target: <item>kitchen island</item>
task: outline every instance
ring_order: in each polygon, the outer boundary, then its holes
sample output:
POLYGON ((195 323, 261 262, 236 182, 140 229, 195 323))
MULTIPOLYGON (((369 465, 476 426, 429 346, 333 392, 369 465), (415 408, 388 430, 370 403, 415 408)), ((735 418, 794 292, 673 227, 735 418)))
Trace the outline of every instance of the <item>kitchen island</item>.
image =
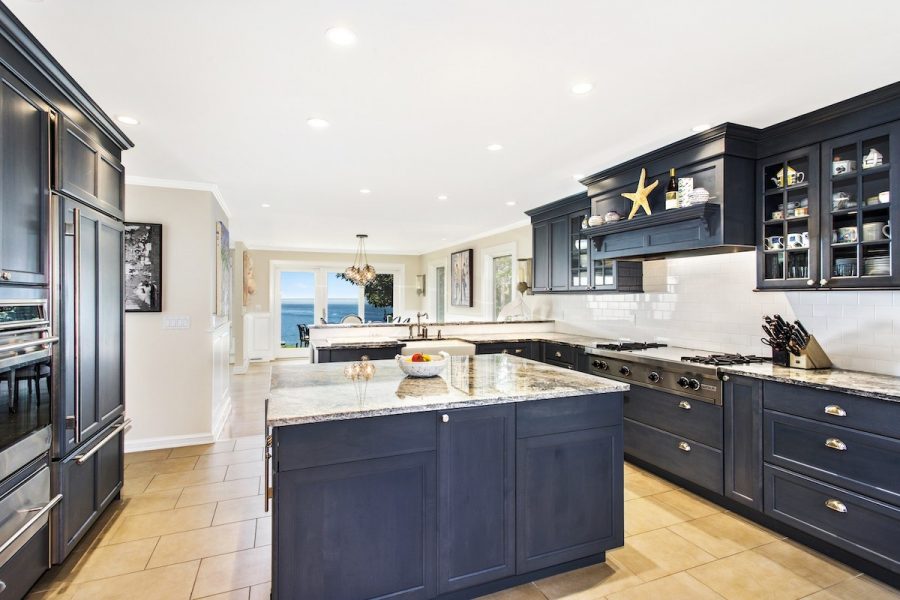
POLYGON ((440 377, 425 379, 406 378, 394 361, 373 361, 353 371, 344 363, 274 367, 267 409, 267 426, 272 428, 273 496, 273 598, 470 598, 604 560, 606 550, 623 545, 623 466, 622 433, 624 384, 508 355, 455 356, 440 377))

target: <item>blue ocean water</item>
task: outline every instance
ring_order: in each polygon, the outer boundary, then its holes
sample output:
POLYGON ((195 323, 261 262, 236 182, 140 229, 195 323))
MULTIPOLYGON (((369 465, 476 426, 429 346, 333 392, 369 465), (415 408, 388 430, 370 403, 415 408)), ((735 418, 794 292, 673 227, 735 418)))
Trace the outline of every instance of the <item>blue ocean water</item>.
MULTIPOLYGON (((314 304, 310 302, 282 303, 281 308, 281 342, 288 346, 294 346, 298 343, 299 335, 298 324, 312 324, 319 321, 314 312, 314 304)), ((327 317, 328 323, 339 323, 344 316, 350 314, 357 314, 358 305, 356 300, 336 301, 329 302, 327 317)), ((377 322, 385 322, 385 316, 393 313, 393 307, 377 308, 366 303, 364 310, 366 321, 377 322)))

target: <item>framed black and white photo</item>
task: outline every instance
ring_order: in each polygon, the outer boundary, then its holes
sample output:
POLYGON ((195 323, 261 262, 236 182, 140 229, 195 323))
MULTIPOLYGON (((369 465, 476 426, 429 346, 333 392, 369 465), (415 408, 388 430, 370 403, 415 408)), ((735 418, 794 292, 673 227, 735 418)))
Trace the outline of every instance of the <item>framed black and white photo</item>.
POLYGON ((124 300, 126 312, 162 312, 162 225, 150 223, 125 223, 124 244, 124 300))
POLYGON ((450 265, 451 273, 451 305, 473 307, 473 249, 468 249, 452 253, 450 265))

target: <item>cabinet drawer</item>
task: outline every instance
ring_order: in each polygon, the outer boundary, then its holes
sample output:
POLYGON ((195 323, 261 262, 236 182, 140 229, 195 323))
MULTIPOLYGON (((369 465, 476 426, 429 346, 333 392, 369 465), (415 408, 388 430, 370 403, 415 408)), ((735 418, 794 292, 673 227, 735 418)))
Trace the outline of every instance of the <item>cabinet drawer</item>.
POLYGON ((417 413, 279 427, 275 428, 275 458, 278 471, 282 471, 433 450, 437 447, 437 414, 433 412, 417 413))
POLYGON ((625 417, 721 450, 723 445, 723 426, 722 407, 698 400, 694 400, 632 384, 631 390, 625 393, 624 413, 625 417))
POLYGON ((765 465, 765 512, 773 517, 837 546, 900 574, 900 554, 898 544, 900 537, 900 509, 858 495, 838 487, 829 485, 770 465, 765 465))
POLYGON ((509 342, 505 343, 477 344, 476 348, 476 354, 510 354, 526 358, 533 358, 533 354, 531 348, 532 344, 529 342, 509 342))
POLYGON ((898 404, 887 401, 787 384, 764 381, 764 402, 765 408, 883 435, 900 438, 900 419, 896 419, 898 404))
POLYGON ((770 462, 879 499, 900 505, 900 440, 840 427, 794 416, 766 410, 764 416, 764 443, 765 461, 770 462))
POLYGON ((524 402, 516 405, 517 437, 521 438, 610 426, 620 425, 622 418, 622 393, 610 393, 576 397, 524 402))
POLYGON ((24 598, 28 591, 48 568, 49 544, 49 524, 45 524, 7 560, 0 567, 0 597, 19 598, 24 598))
POLYGON ((624 445, 625 453, 720 494, 723 493, 723 457, 721 451, 692 440, 677 436, 667 432, 626 418, 624 422, 624 445))
POLYGON ((545 362, 552 363, 564 363, 564 366, 575 366, 577 362, 578 349, 567 345, 545 342, 543 345, 543 358, 545 362))
POLYGON ((319 358, 318 362, 352 362, 359 361, 366 357, 370 360, 383 360, 392 359, 401 352, 401 345, 396 346, 369 348, 357 348, 349 347, 326 349, 319 350, 319 358))

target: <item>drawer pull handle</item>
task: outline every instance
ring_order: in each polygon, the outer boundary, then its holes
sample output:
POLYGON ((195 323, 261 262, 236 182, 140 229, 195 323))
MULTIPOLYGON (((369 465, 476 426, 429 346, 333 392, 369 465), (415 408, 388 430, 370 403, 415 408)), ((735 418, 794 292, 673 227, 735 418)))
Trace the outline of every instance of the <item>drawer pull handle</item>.
POLYGON ((520 349, 516 349, 515 352, 517 354, 521 354, 523 351, 523 349, 519 348, 520 349))
POLYGON ((561 358, 562 356, 561 352, 556 350, 555 355, 557 358, 561 358))
POLYGON ((691 447, 687 442, 681 441, 678 445, 678 449, 685 452, 689 452, 691 451, 691 447))
POLYGON ((847 414, 844 409, 837 405, 829 405, 824 408, 824 412, 829 415, 834 416, 841 417, 845 417, 847 414))
POLYGON ((679 408, 686 410, 691 410, 691 405, 688 401, 684 400, 681 400, 678 405, 679 408))
POLYGON ((444 423, 448 423, 450 419, 449 415, 447 414, 443 414, 441 418, 442 422, 444 423))
POLYGON ((840 451, 847 451, 847 445, 839 439, 835 438, 828 438, 825 443, 825 446, 832 449, 840 451))
POLYGON ((500 352, 503 354, 508 354, 508 350, 506 349, 504 349, 500 352))
POLYGON ((829 499, 825 501, 825 506, 829 509, 839 513, 847 513, 847 508, 845 504, 840 501, 836 499, 829 499))
POLYGON ((266 435, 264 447, 264 512, 269 512, 270 501, 273 497, 273 491, 270 485, 270 468, 272 455, 273 439, 272 435, 266 435))

